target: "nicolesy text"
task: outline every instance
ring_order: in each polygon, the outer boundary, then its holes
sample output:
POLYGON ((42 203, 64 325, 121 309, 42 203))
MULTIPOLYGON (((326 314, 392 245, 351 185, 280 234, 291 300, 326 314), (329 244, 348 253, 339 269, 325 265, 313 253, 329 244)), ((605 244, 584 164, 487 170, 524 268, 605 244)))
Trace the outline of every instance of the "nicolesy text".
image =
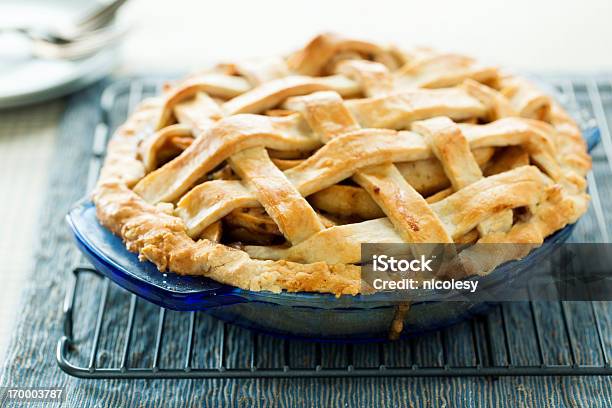
POLYGON ((378 278, 373 280, 373 287, 377 290, 416 290, 420 289, 427 290, 459 290, 468 291, 472 293, 476 292, 479 281, 457 280, 453 279, 449 280, 441 280, 433 279, 425 280, 420 283, 416 279, 387 280, 378 278))

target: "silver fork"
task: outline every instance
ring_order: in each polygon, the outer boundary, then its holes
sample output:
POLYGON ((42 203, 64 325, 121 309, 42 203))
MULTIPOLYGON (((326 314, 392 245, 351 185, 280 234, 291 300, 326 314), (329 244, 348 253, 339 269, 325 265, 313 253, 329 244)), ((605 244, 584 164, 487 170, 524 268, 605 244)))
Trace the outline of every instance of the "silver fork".
POLYGON ((36 39, 32 40, 31 54, 37 57, 49 59, 60 59, 73 60, 82 58, 93 54, 111 45, 127 33, 129 29, 127 26, 110 26, 99 29, 84 34, 69 42, 61 43, 52 42, 42 39, 36 39))
POLYGON ((44 58, 56 58, 77 59, 93 53, 115 41, 127 32, 127 29, 112 27, 111 23, 115 16, 117 11, 128 0, 113 0, 102 5, 97 6, 72 23, 65 24, 61 27, 30 27, 0 26, 0 32, 16 32, 26 36, 33 42, 32 53, 36 56, 44 58))
POLYGON ((75 20, 74 22, 66 24, 62 26, 37 27, 27 26, 0 26, 0 32, 17 32, 22 34, 33 40, 44 40, 52 43, 56 43, 60 44, 74 41, 86 33, 96 30, 108 25, 114 17, 117 11, 128 0, 112 0, 110 2, 96 6, 91 10, 75 20))
POLYGON ((112 21, 120 7, 124 5, 128 0, 114 0, 109 2, 101 7, 97 7, 82 16, 75 24, 77 29, 82 33, 95 30, 108 25, 112 21))

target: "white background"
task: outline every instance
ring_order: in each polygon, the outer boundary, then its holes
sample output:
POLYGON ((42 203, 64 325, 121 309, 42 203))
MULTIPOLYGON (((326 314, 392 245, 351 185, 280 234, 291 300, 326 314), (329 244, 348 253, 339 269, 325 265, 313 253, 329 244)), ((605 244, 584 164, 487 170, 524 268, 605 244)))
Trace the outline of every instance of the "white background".
POLYGON ((330 30, 374 40, 409 45, 427 45, 450 51, 461 51, 505 66, 532 71, 562 71, 569 70, 592 71, 612 68, 612 0, 575 1, 531 0, 496 1, 470 0, 453 1, 365 0, 350 1, 340 0, 282 1, 260 0, 255 1, 147 0, 134 0, 126 6, 124 17, 134 24, 134 31, 126 42, 124 69, 131 71, 177 71, 192 70, 213 61, 251 55, 265 55, 285 52, 300 46, 315 33, 330 30))

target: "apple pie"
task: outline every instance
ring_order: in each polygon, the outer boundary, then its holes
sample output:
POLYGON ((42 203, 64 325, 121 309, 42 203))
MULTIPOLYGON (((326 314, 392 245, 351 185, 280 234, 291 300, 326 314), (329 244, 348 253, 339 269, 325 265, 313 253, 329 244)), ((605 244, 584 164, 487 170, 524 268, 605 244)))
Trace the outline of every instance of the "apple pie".
POLYGON ((100 223, 124 240, 128 250, 155 264, 160 271, 202 276, 249 290, 323 292, 337 295, 360 292, 360 249, 362 243, 522 243, 538 245, 550 234, 576 221, 588 208, 585 177, 592 164, 578 126, 555 100, 528 81, 465 56, 421 48, 412 50, 324 33, 290 55, 225 63, 165 85, 160 96, 143 101, 113 136, 93 197, 100 223))

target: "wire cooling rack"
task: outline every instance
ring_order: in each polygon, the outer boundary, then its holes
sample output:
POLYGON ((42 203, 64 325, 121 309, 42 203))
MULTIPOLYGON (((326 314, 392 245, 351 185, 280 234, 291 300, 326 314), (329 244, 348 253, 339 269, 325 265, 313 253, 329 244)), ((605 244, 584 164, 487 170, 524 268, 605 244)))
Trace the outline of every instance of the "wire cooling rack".
MULTIPOLYGON (((120 288, 90 267, 74 268, 65 299, 63 334, 57 345, 57 363, 67 374, 83 378, 184 378, 329 377, 568 375, 612 375, 612 302, 526 302, 495 305, 487 314, 431 334, 390 343, 364 344, 328 344, 297 342, 256 333, 218 321, 202 312, 176 312, 155 306, 120 288)), ((612 83, 610 77, 545 77, 559 93, 584 126, 599 126, 603 142, 592 152, 594 167, 587 180, 593 204, 575 229, 573 240, 577 242, 610 242, 607 226, 612 212, 612 144, 608 119, 612 114, 612 83)), ((96 128, 89 165, 88 190, 95 184, 104 155, 108 136, 125 118, 128 112, 141 98, 156 93, 160 81, 149 79, 116 82, 104 92, 101 102, 102 120, 96 128)))

